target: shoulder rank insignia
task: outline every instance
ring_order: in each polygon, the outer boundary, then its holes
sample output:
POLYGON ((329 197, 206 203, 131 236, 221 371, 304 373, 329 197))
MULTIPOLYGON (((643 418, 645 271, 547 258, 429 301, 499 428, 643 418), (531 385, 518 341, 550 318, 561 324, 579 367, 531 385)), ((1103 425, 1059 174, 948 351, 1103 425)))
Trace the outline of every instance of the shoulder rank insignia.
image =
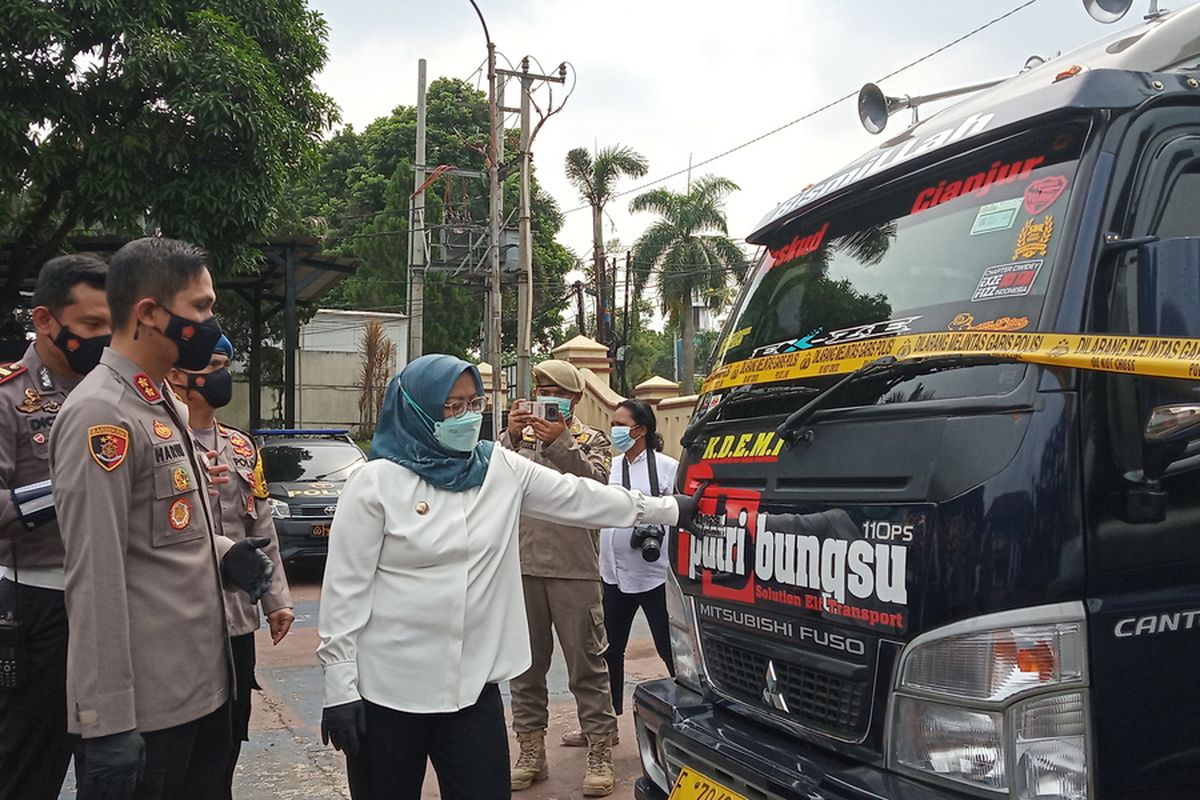
POLYGON ((94 461, 107 472, 111 472, 122 464, 128 453, 129 434, 125 429, 114 425, 99 425, 89 427, 88 432, 90 453, 94 461))
POLYGON ((134 386, 143 399, 150 403, 155 403, 162 399, 161 393, 154 383, 146 373, 138 373, 133 376, 133 382, 134 386))
POLYGON ((267 499, 269 494, 267 485, 260 460, 255 466, 252 476, 252 492, 254 497, 260 499, 267 499))
POLYGON ((0 385, 27 371, 26 367, 18 362, 12 363, 0 366, 0 385))
POLYGON ((230 433, 229 440, 235 454, 244 458, 252 458, 255 453, 253 446, 246 438, 236 431, 230 433))
POLYGON ((592 433, 587 431, 583 431, 574 435, 576 442, 582 445, 591 441, 592 437, 592 433))
POLYGON ((38 372, 39 382, 42 389, 46 391, 53 391, 55 387, 53 381, 51 374, 48 368, 44 365, 39 368, 38 372))
POLYGON ((161 421, 157 419, 153 421, 152 428, 155 435, 159 438, 165 440, 172 438, 173 432, 171 428, 161 421))

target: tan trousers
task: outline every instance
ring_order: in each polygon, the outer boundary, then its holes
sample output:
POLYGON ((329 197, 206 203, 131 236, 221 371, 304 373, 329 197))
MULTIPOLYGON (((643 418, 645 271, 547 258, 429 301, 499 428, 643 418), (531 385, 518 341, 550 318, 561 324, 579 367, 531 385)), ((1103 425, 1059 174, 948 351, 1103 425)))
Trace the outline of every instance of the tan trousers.
POLYGON ((616 720, 611 699, 607 667, 602 655, 607 648, 603 619, 601 582, 588 580, 543 578, 522 576, 532 655, 532 667, 511 682, 513 729, 518 732, 547 729, 548 723, 548 695, 546 679, 554 647, 552 626, 562 648, 568 672, 570 689, 576 700, 578 717, 582 732, 603 737, 616 731, 616 720))

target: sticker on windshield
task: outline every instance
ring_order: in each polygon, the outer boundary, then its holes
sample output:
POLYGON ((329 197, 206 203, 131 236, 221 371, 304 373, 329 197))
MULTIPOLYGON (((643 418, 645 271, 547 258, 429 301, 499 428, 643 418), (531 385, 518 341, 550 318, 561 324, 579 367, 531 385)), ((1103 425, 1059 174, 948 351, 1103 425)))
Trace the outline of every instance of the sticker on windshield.
POLYGON ((971 298, 971 302, 986 300, 1005 299, 1025 296, 1030 293, 1043 263, 1042 259, 992 266, 985 269, 971 298))
POLYGON ((1007 230, 1012 228, 1023 202, 1021 197, 983 205, 979 210, 970 231, 971 236, 1007 230))
POLYGON ((1062 195, 1068 184, 1068 179, 1065 175, 1047 177, 1038 180, 1029 185, 1024 194, 1024 208, 1027 213, 1035 215, 1040 214, 1048 208, 1062 195))
POLYGON ((911 333, 911 324, 923 317, 916 315, 824 332, 820 329, 810 333, 803 337, 775 343, 757 348, 752 353, 751 358, 789 353, 806 350, 816 347, 911 333))
POLYGON ((1014 261, 1044 257, 1047 253, 1054 229, 1054 216, 1046 215, 1040 223, 1032 219, 1027 220, 1018 235, 1017 243, 1012 256, 1014 261))
POLYGON ((956 315, 948 326, 948 330, 955 331, 996 331, 1005 332, 1022 330, 1028 326, 1030 321, 1028 317, 1019 317, 1005 316, 976 323, 974 315, 965 311, 956 315))
POLYGON ((772 267, 785 263, 812 253, 818 250, 824 242, 829 225, 826 223, 815 232, 808 235, 797 235, 788 243, 782 247, 770 251, 773 261, 772 267))

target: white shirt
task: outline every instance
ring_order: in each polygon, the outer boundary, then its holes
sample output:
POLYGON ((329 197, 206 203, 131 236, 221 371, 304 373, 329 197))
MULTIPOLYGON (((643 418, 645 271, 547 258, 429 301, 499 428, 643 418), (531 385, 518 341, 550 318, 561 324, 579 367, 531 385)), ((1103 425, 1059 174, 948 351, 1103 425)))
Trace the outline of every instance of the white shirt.
MULTIPOLYGON (((601 529, 600 538, 600 576, 604 583, 618 586, 623 593, 638 593, 648 591, 665 583, 669 566, 666 537, 663 539, 661 556, 656 562, 648 562, 642 556, 642 551, 629 546, 633 527, 601 529)), ((648 456, 655 456, 660 496, 674 495, 678 461, 662 453, 647 450, 637 456, 629 466, 630 488, 650 495, 651 491, 648 463, 648 456)), ((623 455, 612 462, 609 478, 609 485, 623 486, 623 464, 627 459, 623 455)))
POLYGON ((518 550, 518 528, 521 515, 584 528, 652 522, 674 525, 679 511, 672 497, 653 498, 551 470, 496 446, 482 486, 456 493, 432 486, 407 468, 383 459, 369 461, 347 480, 333 520, 321 598, 318 655, 324 669, 326 707, 363 698, 391 709, 419 713, 452 712, 474 704, 486 683, 508 680, 526 671, 531 662, 518 550))

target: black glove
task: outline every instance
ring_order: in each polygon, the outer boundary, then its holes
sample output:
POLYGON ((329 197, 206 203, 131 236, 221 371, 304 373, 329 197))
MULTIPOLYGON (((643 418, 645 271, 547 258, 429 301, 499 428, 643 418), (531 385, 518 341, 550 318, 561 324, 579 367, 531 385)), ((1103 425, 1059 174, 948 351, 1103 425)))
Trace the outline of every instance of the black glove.
POLYGON ((83 740, 83 774, 80 779, 77 796, 79 800, 130 800, 133 796, 145 764, 145 745, 140 734, 134 730, 127 732, 83 740))
POLYGON ((674 498, 678 506, 678 516, 677 526, 695 536, 700 537, 704 535, 704 531, 698 524, 696 519, 699 513, 699 503, 704 491, 707 486, 707 482, 702 482, 697 488, 693 495, 675 494, 674 498))
POLYGON ((332 743, 335 749, 345 752, 350 757, 358 754, 366 734, 365 709, 362 699, 324 708, 322 712, 321 734, 323 745, 332 743))
POLYGON ((270 540, 264 537, 249 537, 238 541, 231 547, 222 560, 221 566, 223 578, 248 593, 252 604, 256 603, 270 588, 274 567, 268 556, 259 549, 269 544, 270 540))

